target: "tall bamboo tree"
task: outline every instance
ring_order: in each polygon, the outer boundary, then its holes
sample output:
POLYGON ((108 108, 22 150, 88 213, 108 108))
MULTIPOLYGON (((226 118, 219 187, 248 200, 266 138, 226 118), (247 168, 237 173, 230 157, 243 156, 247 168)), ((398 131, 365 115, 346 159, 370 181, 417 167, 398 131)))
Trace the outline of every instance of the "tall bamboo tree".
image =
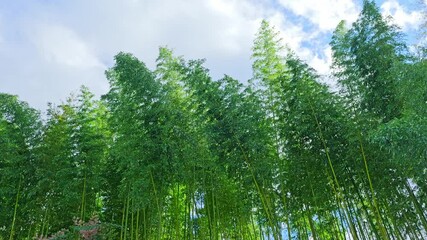
POLYGON ((19 100, 17 96, 1 93, 0 98, 0 197, 0 238, 9 239, 19 239, 24 237, 28 232, 35 215, 34 211, 35 207, 31 200, 34 196, 35 180, 34 171, 38 168, 34 151, 38 146, 38 140, 41 128, 41 123, 39 113, 25 102, 19 100))

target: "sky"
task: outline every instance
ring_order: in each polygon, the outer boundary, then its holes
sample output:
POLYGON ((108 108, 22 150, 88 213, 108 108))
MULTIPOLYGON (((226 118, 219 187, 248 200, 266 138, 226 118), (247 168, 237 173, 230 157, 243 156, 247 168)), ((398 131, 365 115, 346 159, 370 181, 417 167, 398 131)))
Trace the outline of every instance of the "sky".
MULTIPOLYGON (((322 75, 327 76, 331 59, 331 50, 328 44, 333 30, 342 19, 350 23, 356 20, 361 8, 362 0, 67 0, 0 0, 0 92, 18 95, 20 99, 27 102, 33 107, 42 111, 46 110, 48 102, 59 104, 72 92, 77 92, 81 85, 85 85, 99 97, 107 92, 109 87, 104 72, 114 64, 113 57, 120 51, 132 53, 146 64, 150 69, 154 69, 159 47, 166 46, 174 50, 175 54, 186 59, 206 59, 206 66, 215 80, 226 74, 244 82, 251 78, 252 73, 250 56, 254 37, 263 18, 268 20, 280 33, 283 43, 288 45, 294 52, 322 75)), ((393 16, 393 21, 405 33, 410 44, 415 43, 419 24, 422 18, 419 1, 427 0, 376 0, 384 16, 393 16)))

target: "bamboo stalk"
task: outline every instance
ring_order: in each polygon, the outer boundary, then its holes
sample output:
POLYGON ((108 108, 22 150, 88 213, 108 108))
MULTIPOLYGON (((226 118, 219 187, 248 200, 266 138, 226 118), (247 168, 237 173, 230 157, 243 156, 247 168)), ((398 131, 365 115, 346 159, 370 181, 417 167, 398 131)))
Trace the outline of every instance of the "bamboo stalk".
POLYGON ((177 184, 177 190, 175 202, 175 217, 176 215, 175 224, 175 236, 177 239, 180 238, 179 223, 180 225, 179 216, 180 216, 179 209, 179 204, 180 198, 179 200, 180 194, 180 187, 178 182, 177 184))
POLYGON ((121 225, 120 240, 123 240, 124 234, 125 229, 124 228, 125 215, 126 207, 126 201, 127 200, 123 201, 122 217, 121 225))
POLYGON ((130 235, 130 239, 133 239, 134 227, 134 210, 133 212, 134 206, 134 201, 132 197, 131 204, 131 224, 130 235))
POLYGON ((15 232, 15 226, 17 213, 19 198, 21 189, 22 179, 23 181, 23 176, 21 175, 19 180, 17 192, 15 200, 14 211, 12 222, 9 238, 9 240, 13 240, 13 239, 15 232))
POLYGON ((387 232, 384 226, 384 224, 381 218, 380 213, 380 212, 373 187, 372 181, 371 180, 368 166, 367 162, 366 157, 362 143, 360 131, 359 133, 359 140, 361 152, 363 158, 365 169, 367 176, 372 197, 372 200, 374 204, 376 216, 379 223, 380 231, 383 239, 389 239, 387 235, 387 232))
POLYGON ((157 239, 161 239, 162 231, 162 219, 160 206, 159 199, 157 192, 156 187, 153 176, 151 169, 150 170, 150 178, 152 183, 153 189, 155 195, 157 208, 158 210, 158 222, 159 220, 158 227, 158 232, 157 239))
POLYGON ((126 206, 125 221, 124 234, 124 238, 123 236, 124 240, 128 239, 127 238, 128 227, 129 211, 129 207, 130 197, 128 192, 128 196, 126 202, 126 206))
POLYGON ((135 235, 135 239, 139 239, 139 230, 140 226, 139 225, 140 213, 140 209, 138 208, 136 216, 136 224, 135 235))
POLYGON ((415 195, 412 189, 407 181, 405 181, 404 185, 407 190, 411 200, 413 202, 414 206, 415 209, 421 221, 423 227, 426 232, 427 230, 427 221, 425 216, 424 215, 422 208, 415 195))
POLYGON ((86 198, 85 200, 86 190, 86 172, 85 170, 84 176, 83 187, 81 201, 81 209, 80 218, 82 221, 86 220, 84 219, 85 217, 85 204, 86 198))
POLYGON ((358 239, 357 233, 354 226, 349 214, 348 213, 348 208, 344 200, 341 192, 341 188, 336 174, 330 157, 328 148, 327 148, 325 139, 324 139, 322 131, 320 127, 320 124, 314 110, 313 106, 310 100, 310 106, 314 117, 316 122, 317 128, 319 132, 319 136, 324 148, 326 156, 327 156, 328 163, 333 176, 333 178, 338 190, 338 195, 337 195, 341 201, 339 201, 343 206, 343 210, 345 211, 348 222, 350 227, 350 231, 353 237, 353 239, 358 239))
MULTIPOLYGON (((260 195, 261 201, 268 219, 271 228, 274 233, 275 231, 275 226, 273 223, 272 218, 270 214, 270 210, 267 203, 264 195, 259 185, 257 180, 256 180, 254 172, 250 164, 246 154, 239 142, 238 143, 238 144, 240 148, 248 166, 250 170, 251 175, 257 190, 260 195)), ((279 239, 279 237, 275 237, 275 239, 279 239)), ((236 137, 237 141, 239 140, 236 137)))
POLYGON ((147 236, 147 229, 146 214, 146 209, 144 206, 143 211, 143 223, 144 229, 143 227, 144 233, 144 239, 148 239, 147 236))

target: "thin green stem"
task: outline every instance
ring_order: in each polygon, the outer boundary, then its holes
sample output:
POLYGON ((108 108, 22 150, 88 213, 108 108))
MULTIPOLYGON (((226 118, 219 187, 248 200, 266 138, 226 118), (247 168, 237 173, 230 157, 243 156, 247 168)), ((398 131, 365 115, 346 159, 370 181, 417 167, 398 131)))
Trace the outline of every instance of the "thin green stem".
POLYGON ((365 153, 364 150, 361 138, 361 134, 359 132, 359 140, 361 152, 363 158, 365 169, 367 176, 372 197, 372 200, 374 204, 375 209, 375 213, 377 220, 379 223, 380 231, 383 239, 389 239, 387 233, 386 228, 385 230, 384 224, 380 215, 380 212, 377 201, 376 199, 374 190, 370 175, 368 166, 365 153))
POLYGON ((84 221, 85 215, 85 204, 86 198, 85 200, 86 190, 86 170, 84 174, 83 188, 81 200, 81 209, 80 218, 83 222, 84 221))
POLYGON ((161 239, 162 231, 162 221, 161 210, 160 206, 159 199, 157 192, 156 187, 154 180, 154 179, 151 169, 150 172, 150 177, 152 184, 157 206, 158 212, 159 223, 158 224, 158 239, 161 239))
POLYGON ((21 186, 23 178, 21 174, 20 179, 21 180, 19 180, 17 192, 15 200, 14 211, 12 223, 11 228, 9 239, 9 240, 13 240, 13 239, 15 232, 15 225, 16 221, 17 213, 18 206, 20 193, 21 189, 21 186))
MULTIPOLYGON (((240 148, 248 166, 250 170, 251 175, 257 190, 260 196, 260 198, 269 222, 270 224, 271 230, 273 231, 274 235, 276 235, 275 226, 273 222, 272 218, 270 214, 270 209, 268 206, 267 201, 256 179, 255 175, 248 158, 239 141, 236 139, 238 142, 239 148, 240 148)), ((279 235, 274 238, 279 239, 279 235)))

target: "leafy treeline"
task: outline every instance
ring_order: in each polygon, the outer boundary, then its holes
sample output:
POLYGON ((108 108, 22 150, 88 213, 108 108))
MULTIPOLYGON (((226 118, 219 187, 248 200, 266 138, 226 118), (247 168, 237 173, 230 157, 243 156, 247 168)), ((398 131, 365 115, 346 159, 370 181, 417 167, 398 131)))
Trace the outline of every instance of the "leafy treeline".
POLYGON ((172 239, 421 239, 427 236, 427 62, 423 54, 411 54, 398 29, 382 17, 372 1, 364 1, 363 9, 357 21, 349 27, 343 22, 338 25, 332 37, 333 62, 332 71, 341 91, 336 94, 318 81, 319 75, 281 42, 277 32, 266 21, 262 22, 253 47, 253 78, 245 85, 227 75, 216 81, 212 80, 202 60, 185 60, 166 48, 160 48, 156 69, 152 71, 130 53, 120 53, 115 56, 115 65, 105 73, 111 88, 99 101, 83 86, 78 96, 71 96, 59 106, 50 105, 46 120, 42 121, 38 112, 14 96, 0 93, 0 239, 77 239, 172 239))

